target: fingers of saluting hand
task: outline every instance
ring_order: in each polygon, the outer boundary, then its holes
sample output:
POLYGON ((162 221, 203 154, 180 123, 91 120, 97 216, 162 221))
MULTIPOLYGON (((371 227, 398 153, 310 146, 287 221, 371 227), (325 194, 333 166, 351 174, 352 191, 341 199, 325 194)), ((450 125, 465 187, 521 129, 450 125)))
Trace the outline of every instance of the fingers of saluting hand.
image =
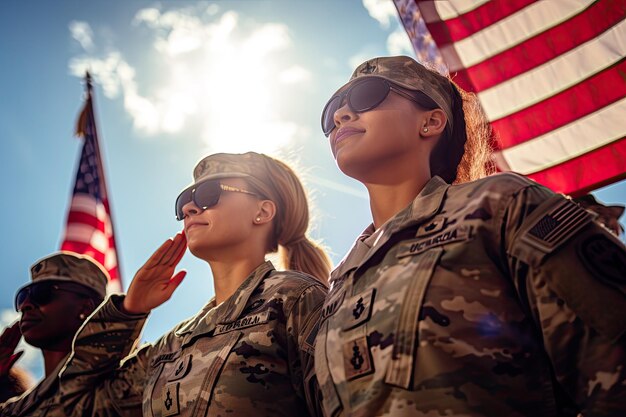
POLYGON ((17 346, 21 338, 21 332, 19 328, 19 321, 16 321, 15 323, 5 329, 0 337, 0 351, 9 350, 11 354, 17 346))
POLYGON ((184 254, 186 247, 186 238, 179 232, 173 239, 171 238, 165 241, 153 254, 148 260, 145 265, 146 269, 163 266, 172 266, 178 263, 184 254))
POLYGON ((8 369, 12 368, 12 367, 15 363, 24 353, 24 351, 19 351, 17 352, 11 356, 8 365, 8 369))
POLYGON ((180 270, 182 271, 177 272, 169 281, 167 289, 171 297, 171 295, 183 280, 185 277, 187 273, 185 270, 180 270))
POLYGON ((24 352, 19 350, 18 352, 9 356, 0 358, 0 378, 5 378, 9 374, 10 370, 18 359, 21 357, 24 352))
POLYGON ((184 234, 178 233, 174 238, 171 245, 170 250, 164 255, 163 260, 163 264, 167 266, 173 267, 177 265, 183 256, 187 247, 186 244, 186 238, 184 234), (169 255, 169 258, 166 256, 169 255))

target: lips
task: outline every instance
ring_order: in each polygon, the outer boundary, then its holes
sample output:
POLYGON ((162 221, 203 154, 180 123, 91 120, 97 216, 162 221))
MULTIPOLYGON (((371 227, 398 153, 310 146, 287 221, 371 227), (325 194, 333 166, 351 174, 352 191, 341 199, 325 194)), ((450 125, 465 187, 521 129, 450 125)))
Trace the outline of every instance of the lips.
POLYGON ((191 222, 185 226, 185 232, 188 233, 189 231, 190 230, 195 227, 204 226, 208 225, 207 223, 193 222, 191 222))
POLYGON ((20 329, 22 333, 28 330, 37 325, 42 321, 41 319, 30 316, 23 316, 20 320, 20 329))
POLYGON ((364 131, 366 130, 349 127, 343 127, 338 130, 334 138, 334 144, 335 146, 342 141, 353 135, 362 133, 366 132, 364 131))

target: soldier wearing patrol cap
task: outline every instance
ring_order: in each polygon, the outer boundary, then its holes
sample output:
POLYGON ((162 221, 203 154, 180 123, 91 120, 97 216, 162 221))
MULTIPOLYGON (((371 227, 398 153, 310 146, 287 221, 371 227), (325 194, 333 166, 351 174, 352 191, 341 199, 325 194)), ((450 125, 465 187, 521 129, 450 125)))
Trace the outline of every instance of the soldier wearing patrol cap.
POLYGON ((318 411, 319 403, 310 387, 315 383, 304 378, 313 366, 313 348, 320 311, 324 301, 330 264, 323 250, 306 237, 309 215, 305 192, 295 173, 285 163, 261 154, 251 152, 244 154, 213 154, 200 161, 194 171, 194 183, 182 191, 175 203, 177 220, 184 221, 184 232, 165 242, 136 274, 126 296, 113 297, 94 313, 76 337, 73 355, 60 379, 67 414, 108 416, 121 414, 153 416, 305 416, 318 411), (184 276, 184 271, 173 273, 187 246, 194 255, 208 263, 212 271, 215 295, 196 316, 184 321, 154 343, 146 345, 120 363, 130 353, 148 313, 169 298, 184 276), (278 249, 282 252, 282 264, 287 270, 277 271, 264 255, 278 249))
POLYGON ((322 127, 340 170, 363 183, 368 189, 373 222, 358 238, 353 247, 331 275, 329 295, 324 307, 316 343, 315 366, 326 416, 570 416, 626 416, 626 314, 626 256, 623 243, 593 220, 593 216, 571 201, 513 172, 488 175, 488 125, 473 97, 441 75, 429 70, 407 56, 372 58, 357 67, 350 80, 331 97, 322 114, 322 127))
POLYGON ((48 256, 36 262, 30 269, 31 282, 18 290, 15 299, 15 309, 22 314, 18 322, 7 328, 0 338, 0 363, 8 366, 0 366, 7 371, 19 357, 22 352, 13 353, 21 335, 27 343, 41 349, 44 358, 45 378, 35 388, 21 396, 0 404, 0 416, 42 416, 65 415, 59 403, 58 382, 58 374, 71 350, 71 346, 74 335, 85 319, 105 297, 108 274, 99 264, 90 257, 67 251, 62 251, 48 256))

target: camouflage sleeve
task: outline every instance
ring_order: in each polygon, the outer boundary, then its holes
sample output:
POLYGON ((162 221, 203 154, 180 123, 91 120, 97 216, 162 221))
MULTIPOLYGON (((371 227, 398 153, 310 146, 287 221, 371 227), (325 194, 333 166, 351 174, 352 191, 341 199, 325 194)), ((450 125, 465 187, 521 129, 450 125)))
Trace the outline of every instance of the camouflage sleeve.
POLYGON ((555 394, 585 416, 607 416, 626 415, 626 298, 626 252, 623 244, 601 225, 595 222, 590 214, 566 198, 538 185, 531 185, 511 198, 504 210, 501 224, 504 237, 502 244, 508 255, 508 267, 522 302, 536 323, 557 382, 555 394))
POLYGON ((325 287, 318 285, 314 285, 307 288, 300 296, 294 304, 287 319, 288 342, 290 355, 290 367, 292 374, 292 382, 294 389, 304 397, 311 416, 322 416, 320 397, 314 369, 314 345, 318 330, 320 315, 327 291, 325 287))
POLYGON ((141 416, 142 394, 147 366, 152 348, 148 345, 140 349, 131 356, 127 357, 135 347, 147 315, 127 315, 119 309, 124 296, 111 296, 85 323, 79 331, 74 341, 73 351, 60 375, 60 387, 62 403, 67 415, 80 416, 141 416))

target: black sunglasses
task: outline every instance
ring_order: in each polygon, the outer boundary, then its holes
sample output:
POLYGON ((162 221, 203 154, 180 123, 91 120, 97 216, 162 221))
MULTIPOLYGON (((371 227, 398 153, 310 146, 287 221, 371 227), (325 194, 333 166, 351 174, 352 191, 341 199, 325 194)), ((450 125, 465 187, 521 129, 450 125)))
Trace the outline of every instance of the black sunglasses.
POLYGON ((54 300, 57 296, 54 292, 61 291, 74 293, 86 297, 91 297, 95 296, 95 292, 91 291, 87 288, 85 288, 79 284, 74 284, 66 282, 62 282, 44 281, 45 282, 34 283, 20 289, 17 293, 15 299, 15 310, 19 313, 27 299, 36 307, 45 306, 54 300))
POLYGON ((179 222, 184 219, 185 215, 182 208, 192 200, 196 206, 204 210, 214 206, 219 202, 220 196, 223 191, 244 193, 258 197, 262 197, 256 193, 219 183, 219 180, 209 179, 193 185, 183 190, 177 198, 175 204, 176 218, 179 222))
POLYGON ((368 77, 361 80, 355 81, 350 87, 334 96, 327 102, 322 113, 321 122, 323 132, 327 138, 335 127, 334 115, 337 110, 340 109, 345 97, 348 107, 354 112, 359 113, 368 111, 374 109, 383 102, 391 90, 402 96, 410 100, 417 102, 416 98, 398 86, 394 86, 391 82, 383 78, 373 77, 368 77))

